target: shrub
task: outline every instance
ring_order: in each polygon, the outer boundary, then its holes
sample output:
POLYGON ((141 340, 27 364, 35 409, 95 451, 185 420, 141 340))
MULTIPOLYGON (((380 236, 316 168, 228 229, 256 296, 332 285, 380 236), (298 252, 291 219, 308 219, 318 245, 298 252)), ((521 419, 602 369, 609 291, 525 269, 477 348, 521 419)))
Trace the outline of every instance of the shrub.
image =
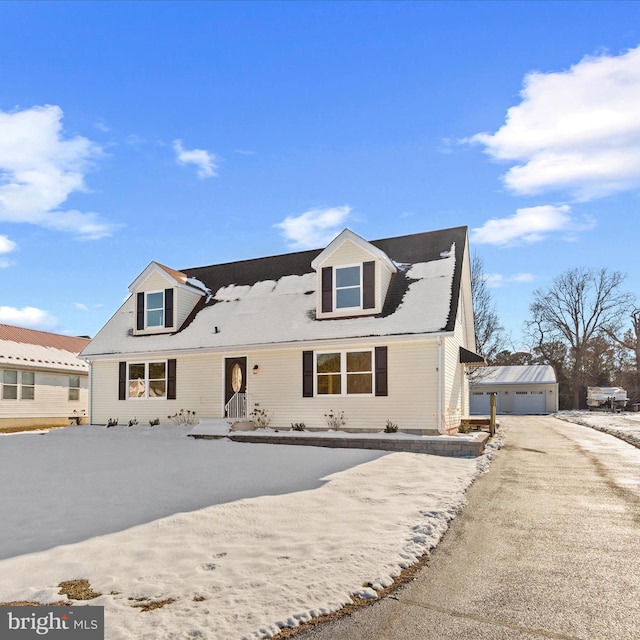
POLYGON ((118 425, 118 421, 117 417, 116 419, 109 418, 107 424, 107 428, 116 426, 118 425))
POLYGON ((149 424, 151 427, 156 426, 160 424, 160 419, 158 418, 154 419, 150 419, 149 421, 149 424))
POLYGON ((137 418, 134 417, 132 420, 129 420, 128 425, 130 427, 138 424, 137 418))
POLYGON ((266 409, 259 408, 251 411, 250 416, 253 422, 256 424, 257 428, 266 428, 270 424, 272 417, 269 411, 266 409))
POLYGON ((384 431, 386 433, 396 433, 398 430, 398 425, 392 422, 390 421, 392 420, 387 419, 384 431))
POLYGON ((466 421, 462 421, 459 426, 458 428, 458 432, 461 433, 466 434, 470 433, 473 429, 472 425, 470 422, 466 421))
POLYGON ((172 421, 176 426, 188 426, 197 424, 198 420, 196 417, 196 411, 185 410, 181 409, 180 411, 173 415, 168 416, 168 419, 172 421))
POLYGON ((305 423, 301 422, 303 423, 293 423, 292 422, 291 427, 293 431, 303 431, 307 428, 306 427, 305 423))
POLYGON ((347 420, 342 410, 340 413, 334 413, 332 409, 328 414, 324 414, 325 419, 330 430, 338 430, 346 424, 347 420))

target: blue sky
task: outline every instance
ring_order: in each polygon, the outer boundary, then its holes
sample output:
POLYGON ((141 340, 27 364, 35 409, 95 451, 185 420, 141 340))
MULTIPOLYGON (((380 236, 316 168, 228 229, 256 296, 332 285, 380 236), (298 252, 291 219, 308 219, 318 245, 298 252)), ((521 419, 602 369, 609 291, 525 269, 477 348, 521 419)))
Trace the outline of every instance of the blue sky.
POLYGON ((25 2, 0 2, 0 322, 77 335, 94 335, 122 303, 134 278, 153 260, 178 269, 323 246, 345 226, 369 240, 461 225, 469 226, 473 252, 483 259, 501 319, 517 347, 533 292, 572 266, 603 267, 627 273, 626 289, 640 294, 638 212, 640 201, 640 2, 25 2))

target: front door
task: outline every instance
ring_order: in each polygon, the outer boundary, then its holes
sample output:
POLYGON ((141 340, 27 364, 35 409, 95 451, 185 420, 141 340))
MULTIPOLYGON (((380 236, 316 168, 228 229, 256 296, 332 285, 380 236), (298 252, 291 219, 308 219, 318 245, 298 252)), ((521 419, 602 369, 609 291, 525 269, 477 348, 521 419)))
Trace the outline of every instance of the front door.
POLYGON ((246 357, 225 358, 225 406, 236 393, 246 393, 246 381, 247 361, 246 357))

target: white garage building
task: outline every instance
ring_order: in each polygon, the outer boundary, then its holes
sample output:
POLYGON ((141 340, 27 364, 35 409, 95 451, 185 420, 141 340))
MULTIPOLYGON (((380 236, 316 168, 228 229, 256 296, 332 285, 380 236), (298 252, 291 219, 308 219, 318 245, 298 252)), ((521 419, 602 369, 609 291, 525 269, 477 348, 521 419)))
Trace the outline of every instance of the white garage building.
POLYGON ((470 382, 470 414, 475 415, 488 415, 490 410, 490 393, 497 393, 497 412, 503 414, 546 414, 558 411, 558 385, 554 369, 549 365, 529 365, 525 366, 487 366, 475 371, 470 382))

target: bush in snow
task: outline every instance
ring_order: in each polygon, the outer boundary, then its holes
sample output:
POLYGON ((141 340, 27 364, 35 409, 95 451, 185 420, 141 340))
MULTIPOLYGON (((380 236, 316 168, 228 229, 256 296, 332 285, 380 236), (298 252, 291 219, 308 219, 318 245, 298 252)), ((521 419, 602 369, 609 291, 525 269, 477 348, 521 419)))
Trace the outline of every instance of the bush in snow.
POLYGON ((252 421, 256 424, 257 428, 266 428, 270 424, 272 416, 268 410, 264 409, 254 409, 250 414, 252 421))
POLYGON ((196 417, 196 412, 188 410, 181 409, 180 411, 173 415, 168 416, 168 419, 172 421, 176 426, 189 426, 197 424, 198 420, 196 417))
POLYGON ((386 433, 396 433, 398 430, 398 425, 392 422, 390 421, 392 420, 387 419, 386 424, 384 431, 386 433))
POLYGON ((338 430, 346 424, 347 420, 342 410, 340 413, 334 413, 332 409, 328 414, 324 414, 328 426, 330 430, 338 430))

